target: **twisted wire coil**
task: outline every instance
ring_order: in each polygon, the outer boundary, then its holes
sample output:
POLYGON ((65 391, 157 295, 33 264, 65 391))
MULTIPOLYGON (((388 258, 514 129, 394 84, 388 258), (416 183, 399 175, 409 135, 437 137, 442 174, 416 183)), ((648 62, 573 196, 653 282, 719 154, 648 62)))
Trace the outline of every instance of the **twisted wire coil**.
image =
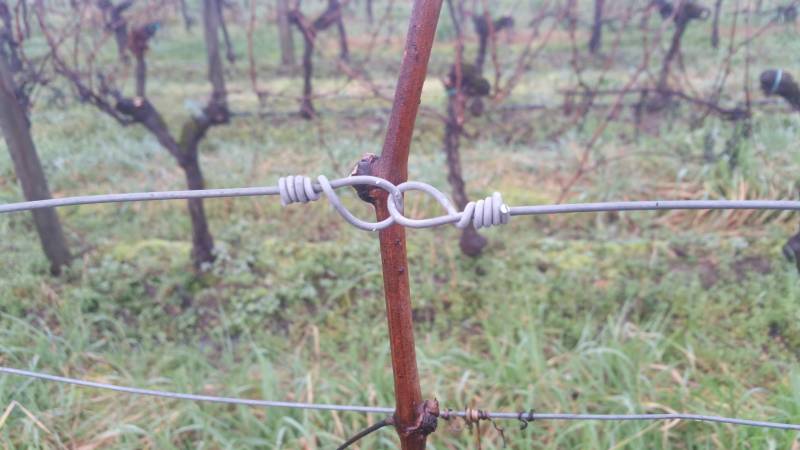
POLYGON ((305 203, 318 200, 320 197, 319 193, 315 191, 313 186, 309 177, 303 176, 288 176, 279 178, 278 187, 282 206, 286 206, 292 203, 305 203))

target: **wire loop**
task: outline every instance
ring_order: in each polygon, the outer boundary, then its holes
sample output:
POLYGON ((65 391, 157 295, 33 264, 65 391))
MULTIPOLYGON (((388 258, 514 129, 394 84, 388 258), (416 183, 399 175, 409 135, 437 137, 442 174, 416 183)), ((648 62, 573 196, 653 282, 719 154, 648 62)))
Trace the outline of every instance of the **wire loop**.
POLYGON ((424 192, 432 196, 446 211, 448 215, 426 219, 412 219, 403 215, 402 207, 396 202, 396 198, 393 198, 388 202, 387 207, 391 217, 395 222, 401 225, 412 228, 427 228, 449 223, 453 223, 459 214, 453 206, 445 194, 429 184, 415 181, 407 181, 397 186, 397 189, 402 193, 410 191, 419 191, 424 192))
POLYGON ((496 192, 491 196, 479 201, 468 203, 463 212, 458 212, 445 195, 436 188, 426 183, 410 181, 402 183, 396 187, 400 192, 415 191, 421 191, 430 195, 445 209, 447 214, 433 218, 423 219, 412 219, 403 215, 397 204, 390 201, 387 206, 390 214, 396 223, 411 228, 428 228, 453 223, 459 228, 463 229, 471 224, 477 228, 488 227, 508 223, 510 215, 510 208, 504 204, 500 193, 496 192))
POLYGON ((368 185, 377 187, 385 190, 389 192, 390 204, 400 198, 402 209, 402 194, 396 186, 388 181, 377 177, 369 176, 352 176, 347 178, 336 180, 333 184, 323 175, 319 175, 318 180, 321 188, 330 203, 334 208, 347 222, 360 229, 368 231, 376 231, 384 229, 390 226, 394 223, 394 218, 390 217, 379 222, 368 222, 360 219, 353 215, 342 203, 334 189, 345 186, 368 185))

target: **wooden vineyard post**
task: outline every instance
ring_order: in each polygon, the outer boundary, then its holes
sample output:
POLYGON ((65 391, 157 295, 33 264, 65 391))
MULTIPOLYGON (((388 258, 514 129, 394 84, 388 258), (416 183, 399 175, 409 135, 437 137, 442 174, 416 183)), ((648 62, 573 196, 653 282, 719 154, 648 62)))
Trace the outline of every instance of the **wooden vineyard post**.
MULTIPOLYGON (((396 401, 394 424, 399 436, 403 450, 420 450, 425 448, 426 436, 435 429, 438 412, 438 406, 435 401, 423 401, 416 362, 405 231, 401 225, 394 225, 381 231, 379 235, 388 325, 396 401)), ((381 155, 363 160, 359 168, 360 174, 369 174, 386 179, 395 184, 399 184, 407 180, 409 150, 441 7, 443 0, 414 0, 413 7, 391 114, 381 155)), ((387 192, 374 188, 365 196, 375 207, 378 220, 389 218, 387 192)))

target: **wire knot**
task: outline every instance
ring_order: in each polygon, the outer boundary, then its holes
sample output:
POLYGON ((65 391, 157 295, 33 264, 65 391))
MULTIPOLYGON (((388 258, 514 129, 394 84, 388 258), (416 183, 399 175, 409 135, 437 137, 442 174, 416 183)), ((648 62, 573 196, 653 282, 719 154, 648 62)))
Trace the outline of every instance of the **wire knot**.
POLYGON ((305 203, 317 200, 324 194, 330 203, 348 223, 363 230, 376 231, 384 229, 394 224, 412 228, 429 228, 446 224, 453 224, 462 229, 470 225, 478 229, 508 223, 512 210, 503 202, 501 194, 496 192, 492 195, 476 202, 469 202, 462 212, 457 211, 444 193, 426 183, 409 181, 396 185, 382 178, 364 175, 356 175, 342 179, 330 181, 323 175, 317 178, 318 184, 312 184, 310 177, 296 175, 279 178, 278 188, 282 205, 286 206, 293 203, 305 203), (387 205, 390 217, 378 222, 366 222, 354 216, 342 203, 335 190, 345 186, 371 186, 385 190, 389 193, 387 205), (403 215, 403 193, 409 191, 422 191, 433 197, 446 211, 445 215, 424 219, 412 219, 403 215))
POLYGON ((320 195, 314 188, 309 177, 298 175, 292 175, 279 178, 278 187, 282 206, 286 206, 293 203, 307 203, 311 201, 315 201, 319 199, 320 195))
POLYGON ((388 202, 387 206, 391 217, 396 223, 411 228, 428 228, 450 223, 454 223, 459 228, 463 229, 471 224, 477 228, 488 227, 508 223, 511 213, 510 208, 503 203, 501 194, 496 192, 491 196, 479 201, 468 203, 462 212, 457 211, 445 194, 429 184, 415 181, 408 181, 397 186, 397 190, 403 193, 409 191, 422 191, 433 197, 445 210, 446 214, 438 217, 423 219, 412 219, 403 215, 402 204, 398 204, 398 199, 403 197, 392 197, 392 201, 388 202))
POLYGON ((490 416, 486 411, 478 409, 472 408, 465 408, 464 416, 464 420, 467 426, 470 427, 474 424, 478 424, 482 420, 490 420, 490 416))

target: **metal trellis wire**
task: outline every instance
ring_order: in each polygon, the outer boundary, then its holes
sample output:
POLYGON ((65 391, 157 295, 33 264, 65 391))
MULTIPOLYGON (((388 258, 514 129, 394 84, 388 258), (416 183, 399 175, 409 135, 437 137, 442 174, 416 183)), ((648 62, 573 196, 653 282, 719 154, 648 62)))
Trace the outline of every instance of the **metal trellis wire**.
POLYGON ((783 210, 800 211, 800 201, 780 200, 667 200, 621 201, 563 204, 511 206, 504 203, 500 194, 496 192, 487 198, 469 203, 462 212, 455 209, 445 194, 436 188, 426 183, 411 181, 395 185, 387 180, 372 176, 353 176, 329 181, 325 176, 319 176, 315 184, 306 176, 291 176, 280 179, 278 185, 261 187, 148 192, 81 196, 12 203, 0 204, 0 214, 45 208, 93 204, 184 199, 280 195, 283 206, 293 203, 305 203, 319 199, 324 194, 328 201, 347 222, 360 229, 371 231, 381 230, 396 223, 411 228, 430 228, 450 224, 463 228, 472 224, 477 228, 488 227, 507 223, 512 216, 600 212, 683 210, 783 210), (368 222, 355 217, 343 204, 334 190, 348 186, 370 186, 388 191, 390 200, 388 204, 390 217, 380 222, 368 222), (404 216, 402 194, 408 191, 422 191, 432 196, 445 210, 446 214, 436 217, 424 219, 414 219, 404 216))
MULTIPOLYGON (((394 413, 394 408, 373 406, 325 404, 277 401, 190 394, 159 390, 136 388, 58 376, 39 372, 0 366, 0 373, 91 388, 108 390, 135 395, 160 397, 169 399, 230 404, 258 407, 285 408, 309 410, 388 414, 394 413)), ((544 420, 553 420, 642 421, 681 420, 708 422, 776 429, 800 431, 800 424, 796 424, 751 420, 710 415, 679 413, 655 414, 593 414, 571 413, 505 412, 493 412, 471 409, 460 411, 448 410, 439 417, 445 419, 457 417, 473 420, 517 420, 525 422, 544 420)))

